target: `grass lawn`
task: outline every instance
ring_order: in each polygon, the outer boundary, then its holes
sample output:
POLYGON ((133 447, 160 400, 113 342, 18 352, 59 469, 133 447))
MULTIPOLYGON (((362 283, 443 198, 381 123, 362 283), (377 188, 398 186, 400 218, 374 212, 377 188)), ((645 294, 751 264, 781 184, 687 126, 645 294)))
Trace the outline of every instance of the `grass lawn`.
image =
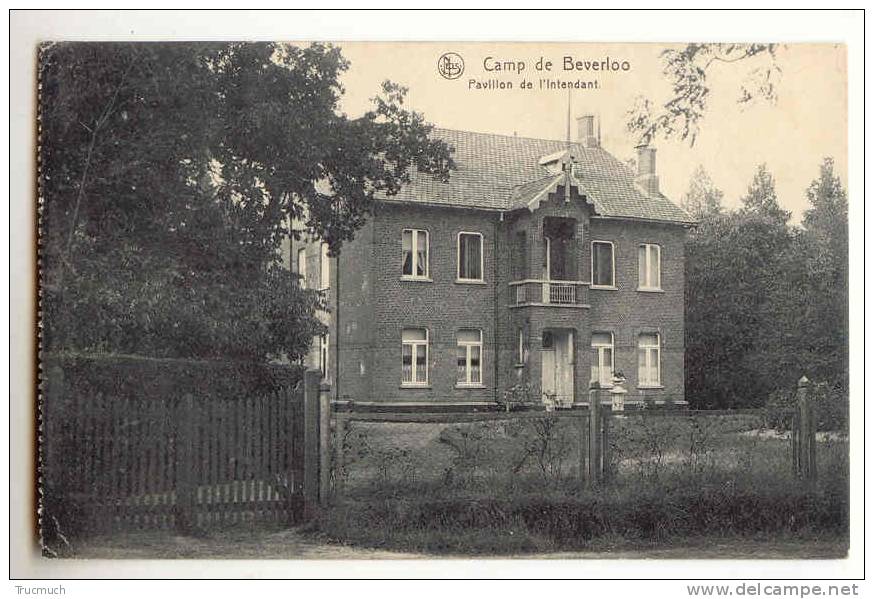
POLYGON ((690 542, 700 556, 741 557, 747 552, 802 557, 845 555, 848 535, 847 442, 831 436, 818 444, 819 481, 810 489, 799 483, 791 470, 789 441, 762 429, 755 415, 677 417, 633 417, 613 419, 610 440, 610 481, 595 490, 580 483, 580 429, 569 419, 488 422, 458 425, 353 423, 344 442, 343 466, 335 472, 336 491, 333 506, 308 528, 310 535, 331 542, 389 550, 442 555, 520 555, 630 551, 661 557, 688 557, 690 542))

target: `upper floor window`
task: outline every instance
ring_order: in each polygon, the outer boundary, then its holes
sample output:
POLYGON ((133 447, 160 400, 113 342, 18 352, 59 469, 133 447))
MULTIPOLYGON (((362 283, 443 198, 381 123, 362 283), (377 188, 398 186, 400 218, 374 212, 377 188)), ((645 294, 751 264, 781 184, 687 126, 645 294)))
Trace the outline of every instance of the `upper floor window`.
POLYGON ((427 386, 428 382, 428 330, 423 328, 405 328, 402 332, 402 386, 427 386))
POLYGON ((592 287, 607 287, 611 288, 615 287, 615 270, 614 247, 613 242, 601 241, 592 241, 592 287))
POLYGON ((639 249, 639 288, 647 290, 661 290, 660 269, 660 246, 655 244, 640 244, 639 249))
POLYGON ((643 387, 653 387, 660 386, 660 337, 658 333, 644 333, 639 335, 638 344, 638 386, 643 387))
POLYGON ((301 277, 299 283, 302 288, 307 288, 307 271, 306 267, 307 263, 306 256, 306 248, 300 248, 297 252, 297 274, 301 277))
POLYGON ((328 255, 329 245, 326 243, 322 243, 320 247, 320 289, 328 289, 330 286, 330 259, 328 255))
POLYGON ((477 329, 460 330, 457 335, 457 386, 477 386, 482 384, 482 331, 477 329))
POLYGON ((462 232, 458 234, 458 263, 457 278, 461 281, 483 281, 483 238, 480 233, 466 232, 462 232))
POLYGON ((424 230, 410 229, 404 229, 402 233, 402 276, 409 278, 427 279, 429 275, 429 247, 428 232, 424 230))
POLYGON ((614 345, 613 334, 609 332, 593 332, 591 344, 592 354, 590 382, 598 382, 601 387, 611 387, 614 369, 614 345))

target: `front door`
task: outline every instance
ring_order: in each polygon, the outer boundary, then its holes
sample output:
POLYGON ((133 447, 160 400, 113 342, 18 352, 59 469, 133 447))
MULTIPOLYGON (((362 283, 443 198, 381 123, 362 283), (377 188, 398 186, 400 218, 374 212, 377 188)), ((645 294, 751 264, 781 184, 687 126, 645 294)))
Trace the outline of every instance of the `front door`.
POLYGON ((542 341, 541 365, 542 369, 541 386, 543 402, 560 407, 570 407, 574 400, 574 368, 573 331, 565 329, 553 329, 544 331, 542 341))

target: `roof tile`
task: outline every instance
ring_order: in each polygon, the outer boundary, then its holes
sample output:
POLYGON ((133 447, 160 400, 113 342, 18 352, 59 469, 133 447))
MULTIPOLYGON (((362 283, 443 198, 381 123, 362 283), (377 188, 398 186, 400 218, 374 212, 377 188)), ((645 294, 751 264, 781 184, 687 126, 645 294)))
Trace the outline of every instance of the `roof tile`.
MULTIPOLYGON (((434 128, 430 136, 444 141, 454 148, 453 158, 458 169, 451 172, 449 182, 443 183, 433 176, 412 171, 410 184, 404 186, 398 194, 385 200, 497 210, 510 210, 523 207, 523 197, 530 201, 556 177, 538 163, 542 157, 568 149, 567 142, 434 128)), ((683 223, 691 223, 695 220, 663 195, 648 196, 634 183, 634 174, 628 166, 601 148, 588 148, 573 142, 571 149, 577 160, 573 173, 585 193, 594 204, 596 212, 603 216, 683 223)))

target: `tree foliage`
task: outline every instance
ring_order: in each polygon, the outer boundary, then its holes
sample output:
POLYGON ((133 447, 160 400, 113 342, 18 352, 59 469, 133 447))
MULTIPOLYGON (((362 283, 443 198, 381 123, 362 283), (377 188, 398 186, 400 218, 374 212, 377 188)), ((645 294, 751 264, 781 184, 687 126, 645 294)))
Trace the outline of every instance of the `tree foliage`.
POLYGON ((781 72, 776 59, 779 46, 775 44, 693 43, 679 49, 665 49, 661 55, 663 73, 671 86, 671 95, 663 105, 657 107, 649 98, 638 96, 627 114, 627 129, 638 137, 641 143, 648 143, 657 136, 687 140, 693 145, 698 135, 700 122, 706 113, 711 90, 709 75, 720 66, 743 62, 753 65, 747 70, 739 87, 737 102, 743 105, 759 99, 774 101, 776 97, 776 86, 781 72))
POLYGON ((846 373, 848 368, 849 315, 848 290, 849 281, 848 206, 846 193, 841 182, 834 172, 834 161, 828 157, 820 167, 820 176, 808 187, 807 196, 812 207, 805 212, 802 222, 803 228, 801 235, 809 280, 808 293, 817 300, 804 306, 806 344, 801 348, 814 378, 844 381, 837 374, 846 373))
POLYGON ((305 224, 306 233, 326 240, 334 253, 360 228, 378 194, 394 195, 408 179, 411 167, 446 178, 452 166, 451 149, 428 138, 429 127, 420 115, 403 108, 405 89, 386 81, 370 112, 354 120, 338 111, 343 90, 338 78, 349 66, 338 48, 315 43, 307 47, 267 43, 125 44, 65 43, 44 46, 40 54, 41 110, 42 298, 44 345, 49 350, 108 351, 182 357, 213 357, 260 360, 282 354, 292 358, 301 355, 321 326, 312 316, 322 304, 318 294, 303 289, 281 263, 280 246, 294 217, 305 224))
POLYGON ((776 192, 774 178, 764 163, 757 167, 756 172, 746 194, 741 199, 743 212, 786 224, 791 216, 790 212, 780 208, 776 192))
MULTIPOLYGON (((847 255, 846 198, 830 159, 824 160, 819 178, 812 183, 807 193, 812 207, 805 215, 802 228, 789 225, 789 213, 779 207, 772 176, 763 165, 758 168, 740 209, 732 211, 704 211, 695 230, 688 236, 686 250, 686 392, 692 402, 703 407, 761 406, 769 394, 780 388, 791 388, 801 375, 838 385, 845 381, 847 370, 847 319, 848 297, 846 270, 847 255)), ((709 179, 700 180, 700 170, 690 189, 710 189, 709 179)))
POLYGON ((698 221, 710 215, 720 214, 723 210, 722 202, 723 192, 716 187, 703 166, 699 165, 693 173, 688 191, 684 195, 681 201, 681 207, 698 221))

